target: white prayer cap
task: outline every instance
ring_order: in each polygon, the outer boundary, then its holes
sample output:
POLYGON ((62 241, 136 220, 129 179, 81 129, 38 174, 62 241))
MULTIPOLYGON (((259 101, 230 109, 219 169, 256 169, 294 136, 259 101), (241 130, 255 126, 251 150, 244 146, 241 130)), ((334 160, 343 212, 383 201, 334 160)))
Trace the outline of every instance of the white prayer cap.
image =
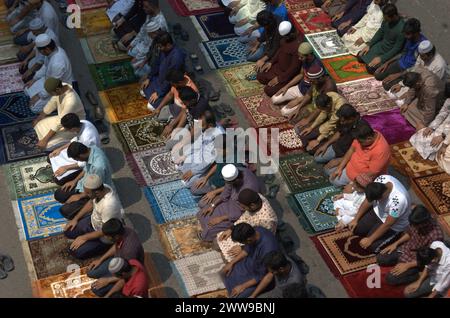
POLYGON ((231 2, 236 1, 234 0, 221 0, 223 5, 227 7, 228 7, 231 2))
POLYGON ((235 165, 231 164, 228 164, 223 167, 221 172, 224 179, 224 180, 229 182, 233 181, 238 177, 239 173, 239 171, 235 165))
POLYGON ((425 54, 431 52, 434 47, 432 43, 428 40, 424 40, 419 44, 418 49, 419 54, 425 54))
POLYGON ((51 38, 45 33, 38 35, 35 40, 35 44, 37 48, 42 48, 48 46, 51 42, 51 38))
POLYGON ((109 264, 108 267, 109 272, 113 275, 120 271, 123 267, 125 263, 124 259, 120 257, 116 257, 112 259, 109 264))
POLYGON ((284 21, 280 23, 279 26, 278 31, 279 29, 279 34, 282 36, 284 36, 290 33, 292 29, 292 24, 288 21, 284 21))
POLYGON ((160 25, 156 22, 152 21, 148 23, 145 28, 147 33, 154 32, 155 32, 160 29, 160 25))
POLYGON ((29 25, 29 29, 33 31, 39 30, 45 26, 44 22, 38 17, 39 18, 34 18, 34 19, 30 21, 29 25))
POLYGON ((83 186, 87 189, 95 190, 99 188, 103 185, 103 181, 102 180, 98 175, 92 174, 87 176, 86 175, 83 186))

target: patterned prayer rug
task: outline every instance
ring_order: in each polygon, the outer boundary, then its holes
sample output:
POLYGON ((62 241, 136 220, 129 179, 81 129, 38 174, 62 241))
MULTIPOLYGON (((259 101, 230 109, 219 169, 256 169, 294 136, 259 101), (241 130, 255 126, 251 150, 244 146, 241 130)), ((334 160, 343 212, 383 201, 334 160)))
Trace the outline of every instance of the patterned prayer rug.
POLYGON ((113 126, 119 131, 117 135, 121 141, 124 147, 126 152, 137 152, 164 146, 164 139, 160 136, 165 126, 151 116, 141 118, 125 121, 113 126))
POLYGON ((72 257, 68 251, 70 246, 70 241, 62 234, 56 236, 35 240, 29 241, 28 244, 33 262, 35 271, 38 279, 40 279, 51 276, 67 272, 69 267, 77 264, 82 267, 87 266, 90 262, 90 260, 81 261, 72 257))
MULTIPOLYGON (((3 94, 0 97, 0 126, 3 126, 13 124, 20 122, 29 121, 37 116, 30 110, 29 103, 30 99, 22 92, 15 92, 17 93, 3 94)), ((1 87, 5 84, 0 84, 1 87)))
POLYGON ((286 6, 288 10, 288 12, 293 13, 291 12, 298 11, 312 8, 316 7, 315 6, 312 0, 286 0, 285 3, 286 6))
POLYGON ((99 8, 108 6, 108 2, 104 0, 75 0, 77 5, 79 5, 81 10, 86 10, 99 8))
POLYGON ((203 42, 199 44, 201 49, 204 54, 207 61, 209 65, 212 69, 228 67, 237 65, 242 64, 247 62, 247 52, 246 45, 238 41, 237 37, 232 38, 210 41, 203 42))
POLYGON ((204 14, 223 11, 216 0, 168 0, 168 2, 176 13, 181 16, 188 16, 204 14))
POLYGON ((446 214, 448 215, 443 215, 438 218, 441 225, 443 229, 447 234, 448 235, 450 235, 450 214, 446 214))
POLYGON ((94 64, 88 65, 90 72, 98 90, 104 90, 131 83, 136 82, 140 79, 135 76, 133 68, 130 61, 116 61, 118 62, 113 62, 98 64, 94 64))
POLYGON ((291 13, 293 20, 292 20, 298 30, 304 34, 308 34, 332 30, 333 28, 331 25, 331 18, 320 8, 313 8, 299 11, 295 11, 291 13))
POLYGON ((106 14, 105 9, 98 9, 96 10, 91 10, 85 11, 81 13, 81 28, 76 29, 79 37, 86 37, 92 35, 107 33, 111 30, 112 26, 111 22, 106 14))
POLYGON ((307 39, 313 47, 316 53, 320 59, 325 59, 348 54, 348 50, 343 43, 336 30, 332 30, 328 31, 305 35, 307 39))
POLYGON ((427 160, 423 159, 421 155, 414 148, 409 141, 396 144, 391 146, 393 158, 392 163, 395 168, 406 175, 413 177, 418 177, 430 175, 439 173, 443 171, 439 167, 435 161, 427 160))
POLYGON ((346 55, 342 56, 323 60, 322 62, 330 76, 334 79, 336 83, 341 83, 373 77, 368 72, 364 64, 358 62, 358 61, 354 56, 350 55, 346 55))
POLYGON ((150 204, 157 223, 160 224, 185 218, 193 216, 198 212, 197 200, 192 195, 189 189, 185 187, 181 180, 178 180, 158 185, 146 187, 144 191, 147 198, 150 204))
POLYGON ((16 55, 20 48, 20 47, 14 44, 4 44, 0 46, 0 65, 9 64, 14 62, 18 60, 16 55))
POLYGON ((61 215, 59 211, 61 204, 55 201, 53 192, 46 194, 30 197, 18 199, 18 204, 26 240, 41 238, 50 236, 61 233, 66 223, 66 219, 61 215))
POLYGON ((337 223, 337 219, 335 215, 335 211, 333 205, 333 196, 343 192, 339 189, 333 186, 329 186, 320 189, 312 190, 296 194, 294 196, 300 209, 299 212, 302 213, 297 215, 300 217, 305 217, 311 225, 315 233, 333 229, 337 223))
POLYGON ((344 275, 361 270, 366 269, 368 265, 373 264, 376 262, 375 256, 366 250, 360 247, 359 243, 362 238, 354 235, 348 230, 343 231, 327 233, 317 236, 311 238, 330 269, 336 276, 344 275))
POLYGON ((409 124, 405 118, 401 115, 399 107, 392 110, 371 115, 363 116, 363 119, 367 121, 371 125, 373 129, 377 130, 383 134, 389 144, 396 144, 401 142, 408 141, 412 135, 416 132, 415 128, 409 124))
POLYGON ((46 193, 58 187, 53 181, 53 171, 51 166, 47 161, 47 157, 41 157, 39 158, 30 159, 13 163, 8 166, 9 184, 14 193, 14 198, 22 198, 36 195, 46 193))
POLYGON ((413 185, 416 192, 419 196, 430 209, 435 211, 438 214, 443 214, 450 213, 450 175, 443 173, 438 174, 416 178, 413 179, 413 185))
POLYGON ((271 107, 272 104, 270 99, 266 96, 261 94, 248 97, 238 98, 238 104, 246 117, 249 121, 250 126, 255 128, 266 127, 275 125, 283 123, 287 123, 287 119, 281 115, 280 111, 276 110, 271 107))
POLYGON ((179 259, 190 256, 204 253, 211 250, 211 245, 200 240, 199 239, 197 234, 201 231, 201 227, 197 217, 185 219, 159 225, 159 231, 161 241, 169 258, 173 260, 179 259))
POLYGON ((108 116, 109 121, 112 123, 143 117, 151 114, 147 107, 148 101, 140 95, 140 85, 137 83, 110 89, 98 93, 108 116))
MULTIPOLYGON (((124 52, 122 52, 113 47, 112 39, 110 33, 104 33, 106 34, 93 35, 86 38, 87 44, 95 64, 120 60, 127 59, 130 57, 124 52)), ((88 61, 91 65, 90 61, 88 61)))
POLYGON ((0 77, 2 80, 0 83, 0 95, 18 92, 23 91, 24 85, 22 81, 21 76, 19 70, 20 63, 11 64, 0 66, 0 77))
POLYGON ((338 85, 338 88, 347 101, 356 108, 361 115, 365 115, 378 113, 390 110, 397 107, 395 100, 392 99, 383 88, 382 83, 373 78, 341 84, 338 85))
POLYGON ((267 131, 267 137, 260 128, 257 130, 258 136, 258 143, 260 147, 266 154, 271 155, 272 153, 271 144, 274 129, 278 129, 278 138, 274 137, 274 141, 278 146, 278 153, 281 155, 285 155, 291 153, 303 152, 302 142, 294 130, 293 126, 287 123, 279 125, 271 126, 267 131))
POLYGON ((306 153, 301 153, 280 158, 280 167, 281 173, 289 188, 292 193, 297 193, 320 188, 329 184, 328 178, 324 175, 322 166, 318 164, 314 161, 312 156, 306 153))
POLYGON ((134 153, 127 155, 128 162, 136 178, 137 183, 142 186, 159 184, 180 179, 181 174, 177 169, 171 158, 171 153, 166 150, 165 147, 160 147, 140 152, 134 153))
POLYGON ((207 293, 199 295, 196 295, 195 298, 228 298, 228 293, 226 289, 222 289, 224 290, 220 290, 207 293))
POLYGON ((33 296, 37 298, 97 298, 91 291, 91 286, 95 279, 87 277, 87 268, 80 268, 74 265, 70 272, 64 273, 49 277, 33 282, 33 296))
POLYGON ((5 13, 1 12, 0 15, 0 44, 5 44, 14 42, 13 41, 13 35, 10 30, 9 24, 6 21, 6 11, 5 13))
POLYGON ((219 70, 219 72, 223 77, 233 93, 238 97, 246 97, 256 95, 262 91, 264 86, 257 81, 255 76, 255 80, 248 80, 248 78, 255 74, 256 75, 255 67, 254 64, 246 64, 228 68, 219 70))
POLYGON ((220 270, 224 267, 224 262, 220 253, 215 251, 211 251, 203 254, 192 256, 173 261, 173 265, 182 281, 189 296, 203 294, 208 292, 220 290, 225 288, 220 276, 220 270))
POLYGON ((219 12, 215 13, 211 13, 202 15, 192 16, 191 19, 195 27, 204 41, 213 40, 223 39, 233 37, 236 35, 234 31, 234 25, 230 23, 227 15, 223 12, 219 12))
POLYGON ((27 122, 1 128, 2 138, 1 142, 3 145, 5 155, 5 159, 9 162, 31 158, 44 155, 44 153, 40 150, 37 147, 38 138, 30 122, 27 122))

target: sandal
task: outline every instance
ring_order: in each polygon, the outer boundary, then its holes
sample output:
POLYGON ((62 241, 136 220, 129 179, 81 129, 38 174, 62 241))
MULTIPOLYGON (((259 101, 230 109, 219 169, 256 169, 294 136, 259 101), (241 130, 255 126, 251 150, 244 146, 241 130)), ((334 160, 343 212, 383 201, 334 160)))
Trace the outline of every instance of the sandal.
POLYGON ((203 73, 203 69, 201 65, 196 65, 194 68, 196 72, 199 72, 197 73, 201 74, 203 73))
POLYGON ((213 102, 215 102, 219 100, 221 95, 221 91, 220 90, 216 91, 212 90, 209 95, 209 100, 213 102))
POLYGON ((98 104, 97 99, 96 99, 94 94, 90 91, 89 91, 87 92, 86 92, 85 96, 88 100, 93 106, 98 106, 98 104))
POLYGON ((0 264, 4 265, 3 266, 3 268, 6 272, 10 272, 13 271, 15 267, 14 264, 14 263, 11 257, 7 255, 0 255, 0 264))

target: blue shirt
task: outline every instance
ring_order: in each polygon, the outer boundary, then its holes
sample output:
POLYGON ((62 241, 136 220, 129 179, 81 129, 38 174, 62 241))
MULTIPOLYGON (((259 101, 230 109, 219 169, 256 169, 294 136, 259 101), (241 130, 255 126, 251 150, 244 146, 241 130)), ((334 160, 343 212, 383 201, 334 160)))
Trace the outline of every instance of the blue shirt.
POLYGON ((425 36, 421 34, 420 39, 416 42, 410 41, 412 40, 407 40, 405 43, 404 52, 402 56, 400 57, 399 62, 400 67, 404 70, 405 70, 414 66, 416 62, 417 56, 417 52, 416 54, 419 44, 423 41, 428 39, 425 36))
MULTIPOLYGON (((281 19, 280 22, 284 21, 288 21, 288 11, 284 3, 281 3, 281 4, 277 6, 270 4, 267 5, 265 10, 270 12, 277 16, 281 19)), ((265 28, 261 27, 258 29, 261 35, 264 33, 264 29, 265 28)))
POLYGON ((84 188, 83 189, 85 179, 88 175, 95 174, 99 176, 103 181, 103 183, 108 185, 113 188, 114 188, 112 181, 112 171, 108 160, 103 150, 95 146, 90 146, 90 154, 85 166, 83 170, 85 174, 82 179, 78 181, 77 185, 76 190, 83 192, 84 188))

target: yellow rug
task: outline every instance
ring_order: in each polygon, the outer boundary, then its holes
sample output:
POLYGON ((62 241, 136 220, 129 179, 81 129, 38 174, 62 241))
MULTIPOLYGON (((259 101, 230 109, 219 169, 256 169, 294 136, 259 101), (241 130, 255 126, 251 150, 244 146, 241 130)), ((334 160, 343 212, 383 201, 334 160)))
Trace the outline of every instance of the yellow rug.
POLYGON ((94 10, 89 10, 81 12, 81 28, 77 29, 77 33, 79 37, 84 37, 101 34, 109 32, 112 27, 112 25, 104 9, 96 9, 94 10))
POLYGON ((6 15, 0 12, 0 44, 3 44, 12 43, 13 39, 13 36, 10 30, 9 24, 6 21, 6 15))
POLYGON ((114 61, 126 59, 130 57, 124 52, 118 51, 113 45, 111 36, 108 32, 103 34, 100 34, 87 37, 87 45, 89 49, 95 64, 114 61))

